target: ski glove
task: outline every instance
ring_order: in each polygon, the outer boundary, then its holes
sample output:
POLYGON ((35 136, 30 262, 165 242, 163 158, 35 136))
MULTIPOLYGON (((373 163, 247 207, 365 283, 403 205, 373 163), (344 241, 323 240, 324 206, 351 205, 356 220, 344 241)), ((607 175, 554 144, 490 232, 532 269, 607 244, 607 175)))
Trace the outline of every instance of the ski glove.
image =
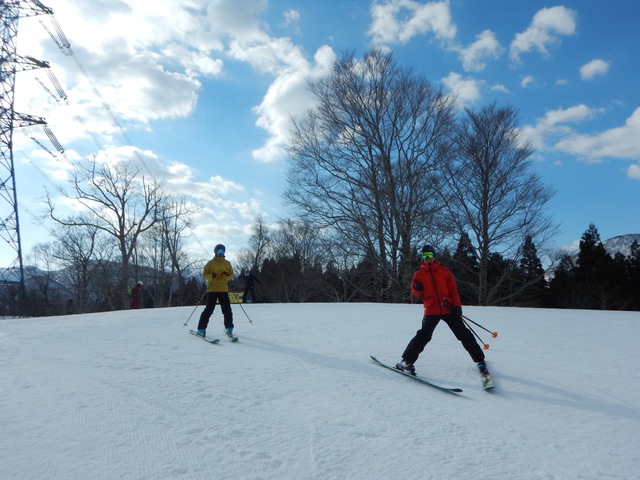
POLYGON ((453 307, 453 315, 458 318, 462 318, 462 307, 460 306, 455 306, 457 307, 453 307))
POLYGON ((413 286, 414 290, 418 291, 422 291, 423 290, 423 286, 421 282, 415 280, 413 286))

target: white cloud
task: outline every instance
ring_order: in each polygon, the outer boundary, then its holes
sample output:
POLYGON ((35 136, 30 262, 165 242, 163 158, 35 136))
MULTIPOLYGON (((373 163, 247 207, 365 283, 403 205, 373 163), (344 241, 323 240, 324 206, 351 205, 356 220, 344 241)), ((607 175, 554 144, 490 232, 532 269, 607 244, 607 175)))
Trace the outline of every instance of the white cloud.
POLYGON ((520 83, 523 88, 526 88, 530 86, 535 80, 533 76, 527 76, 523 77, 520 83))
POLYGON ((540 9, 534 16, 532 22, 526 30, 516 35, 510 46, 510 56, 514 61, 518 61, 522 53, 533 51, 537 51, 544 55, 548 55, 548 47, 559 42, 561 36, 569 36, 574 34, 576 30, 576 12, 563 6, 540 9))
POLYGON ((489 30, 485 30, 476 36, 476 41, 466 48, 460 49, 460 56, 463 63, 463 67, 465 71, 482 71, 486 66, 485 59, 490 58, 498 58, 503 50, 494 33, 489 30))
POLYGON ((194 4, 206 5, 207 23, 211 26, 207 30, 219 37, 244 38, 250 43, 253 39, 254 35, 262 36, 261 15, 267 11, 269 4, 268 0, 218 0, 214 1, 198 0, 191 0, 194 4))
POLYGON ((314 57, 315 63, 311 65, 306 62, 297 63, 295 68, 284 69, 275 79, 269 87, 267 92, 260 105, 254 108, 254 112, 259 116, 256 125, 266 130, 270 136, 262 147, 253 152, 253 157, 257 160, 264 162, 270 162, 280 160, 285 154, 284 150, 287 143, 291 124, 291 118, 304 113, 312 106, 313 101, 307 89, 307 78, 326 75, 335 61, 335 54, 330 47, 324 46, 319 49, 314 57))
POLYGON ((455 96, 457 104, 462 107, 468 106, 478 101, 481 95, 479 81, 471 78, 463 78, 459 73, 451 72, 448 76, 442 79, 443 85, 455 96))
POLYGON ((606 158, 640 160, 640 143, 638 139, 640 135, 640 106, 632 114, 625 122, 623 126, 612 128, 596 134, 588 135, 575 133, 564 138, 555 144, 555 148, 580 157, 588 161, 599 161, 606 158))
POLYGON ((38 22, 21 22, 21 51, 37 58, 47 59, 52 65, 52 71, 66 93, 68 106, 64 109, 48 100, 44 91, 26 82, 19 82, 16 98, 31 107, 37 103, 39 108, 27 108, 46 117, 53 131, 69 142, 92 137, 108 143, 117 130, 114 119, 126 130, 131 124, 145 128, 155 120, 187 117, 195 109, 202 78, 219 76, 223 70, 223 60, 218 58, 222 48, 220 37, 212 34, 203 11, 204 2, 197 0, 178 2, 171 0, 156 0, 152 10, 140 2, 122 0, 111 2, 88 0, 67 1, 51 0, 45 3, 54 10, 54 16, 41 19, 47 29, 55 34, 58 23, 70 45, 75 58, 61 52, 38 22))
MULTIPOLYGON (((635 110, 622 126, 611 128, 595 134, 579 134, 571 125, 587 121, 596 117, 604 109, 594 109, 582 104, 566 109, 560 109, 547 112, 545 116, 537 121, 535 125, 525 125, 521 131, 530 139, 537 150, 558 151, 577 157, 588 162, 599 162, 606 159, 630 160, 634 162, 640 161, 640 144, 637 140, 640 136, 640 107, 635 110)), ((640 178, 640 167, 639 163, 634 163, 627 169, 627 175, 631 178, 640 178)))
POLYGON ((246 35, 234 35, 229 42, 229 55, 236 60, 248 63, 254 70, 274 76, 260 104, 252 109, 257 116, 256 125, 266 131, 268 135, 262 146, 252 152, 253 158, 259 161, 267 163, 281 160, 285 155, 285 149, 291 125, 291 117, 304 112, 312 105, 312 99, 307 89, 307 78, 327 73, 336 58, 333 50, 327 46, 322 47, 316 52, 314 65, 308 61, 301 47, 296 45, 288 38, 275 38, 260 30, 256 30, 246 35))
POLYGON ((509 89, 504 85, 500 84, 497 84, 490 87, 492 91, 496 91, 504 93, 511 93, 509 89))
POLYGON ((628 167, 627 172, 627 176, 632 179, 639 180, 640 180, 640 164, 633 164, 628 167))
POLYGON ((546 148, 544 135, 545 131, 538 126, 524 125, 519 129, 524 137, 531 142, 532 145, 535 150, 543 150, 546 148))
POLYGON ((372 23, 367 33, 372 37, 372 45, 380 47, 396 44, 404 44, 416 36, 431 32, 438 40, 449 41, 454 39, 457 31, 456 26, 452 23, 449 2, 443 1, 425 3, 409 0, 388 0, 380 2, 373 2, 371 9, 372 23))
POLYGON ((606 74, 609 68, 609 64, 601 59, 595 59, 580 67, 580 75, 583 80, 588 80, 592 79, 597 76, 606 74))
POLYGON ((566 124, 579 123, 593 118, 602 110, 592 109, 583 104, 576 106, 565 109, 560 109, 548 111, 545 116, 537 120, 535 125, 527 125, 523 126, 522 131, 531 141, 534 147, 538 150, 550 150, 549 145, 561 138, 574 134, 574 129, 566 124))
POLYGON ((580 122, 594 118, 600 110, 593 109, 583 104, 582 104, 566 109, 560 109, 548 111, 545 116, 539 123, 549 126, 565 123, 573 123, 580 122))
POLYGON ((285 21, 285 26, 290 26, 294 25, 298 23, 300 19, 300 13, 296 10, 290 9, 288 10, 287 10, 282 14, 285 21))
MULTIPOLYGON (((123 0, 108 2, 92 0, 78 0, 74 2, 50 0, 51 7, 65 19, 60 22, 77 56, 89 75, 89 79, 82 76, 68 58, 62 58, 68 63, 55 71, 69 99, 69 108, 63 109, 49 102, 49 107, 35 109, 48 119, 53 130, 62 134, 65 143, 84 138, 96 138, 103 143, 110 143, 119 132, 108 112, 112 113, 125 131, 133 125, 147 129, 154 120, 188 117, 196 107, 203 77, 214 78, 224 74, 224 60, 246 63, 258 72, 272 76, 273 80, 262 102, 253 110, 258 116, 256 125, 268 132, 263 147, 254 152, 254 156, 262 161, 274 161, 282 158, 291 115, 307 109, 310 100, 306 91, 305 76, 325 67, 317 63, 324 60, 329 62, 333 52, 321 49, 314 66, 309 64, 302 49, 287 38, 272 37, 262 19, 269 6, 267 0, 218 0, 214 2, 203 0, 156 0, 152 9, 142 2, 123 0), (78 124, 77 118, 91 118, 90 125, 78 124)), ((29 52, 37 58, 61 57, 53 44, 37 23, 31 22, 31 30, 25 31, 24 37, 30 39, 29 52), (30 34, 39 29, 37 36, 30 34)), ((290 25, 300 20, 300 12, 288 9, 282 15, 290 25)), ((19 98, 33 97, 33 93, 29 92, 19 98)), ((417 21, 421 9, 416 7, 417 21)))

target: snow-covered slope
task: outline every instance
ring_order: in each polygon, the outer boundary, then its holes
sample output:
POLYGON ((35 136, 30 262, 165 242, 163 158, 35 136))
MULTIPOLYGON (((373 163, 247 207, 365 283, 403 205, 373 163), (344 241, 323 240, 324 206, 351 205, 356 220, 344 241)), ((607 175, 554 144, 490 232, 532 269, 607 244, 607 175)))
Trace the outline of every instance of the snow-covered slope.
MULTIPOLYGON (((417 363, 418 372, 436 381, 465 389, 459 396, 440 392, 372 364, 368 355, 395 362, 421 322, 421 306, 368 304, 244 305, 254 324, 234 305, 238 343, 210 345, 188 334, 184 324, 194 307, 119 312, 63 317, 0 321, 0 386, 0 479, 207 479, 228 480, 271 479, 528 479, 632 479, 640 472, 640 381, 640 313, 466 307, 464 314, 500 333, 497 339, 478 329, 480 336, 492 345, 486 355, 497 386, 493 393, 483 392, 475 365, 443 323, 417 363)), ((208 332, 223 333, 220 313, 217 309, 208 332)), ((198 310, 188 324, 195 326, 198 310)))

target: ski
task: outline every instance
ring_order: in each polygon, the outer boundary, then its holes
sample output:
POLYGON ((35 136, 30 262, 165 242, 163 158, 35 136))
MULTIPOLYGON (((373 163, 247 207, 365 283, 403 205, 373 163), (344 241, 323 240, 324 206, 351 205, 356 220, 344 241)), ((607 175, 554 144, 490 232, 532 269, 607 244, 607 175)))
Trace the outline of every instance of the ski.
POLYGON ((388 365, 380 361, 373 356, 369 357, 377 364, 383 367, 410 378, 416 381, 446 392, 453 393, 459 393, 463 391, 462 389, 458 388, 451 388, 442 386, 434 383, 422 377, 415 375, 413 375, 398 369, 393 366, 388 365))
POLYGON ((232 343, 238 341, 238 337, 237 337, 230 333, 227 333, 225 332, 227 336, 232 343))
POLYGON ((220 342, 220 340, 218 339, 209 338, 205 336, 200 335, 194 330, 189 330, 190 333, 195 336, 207 342, 212 344, 216 344, 220 342))

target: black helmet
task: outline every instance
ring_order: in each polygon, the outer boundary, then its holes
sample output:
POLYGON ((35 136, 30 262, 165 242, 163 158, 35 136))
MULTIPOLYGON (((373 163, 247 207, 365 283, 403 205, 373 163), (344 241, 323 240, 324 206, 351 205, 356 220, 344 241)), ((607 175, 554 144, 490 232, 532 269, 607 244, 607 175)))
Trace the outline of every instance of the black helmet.
POLYGON ((431 252, 435 257, 435 249, 433 246, 429 245, 424 245, 422 248, 421 254, 422 253, 431 252))
POLYGON ((433 259, 435 256, 435 250, 433 246, 429 245, 424 245, 422 248, 421 257, 424 262, 428 259, 433 259))
POLYGON ((223 244, 219 244, 214 247, 214 251, 216 255, 223 254, 225 253, 226 249, 224 245, 223 244))

